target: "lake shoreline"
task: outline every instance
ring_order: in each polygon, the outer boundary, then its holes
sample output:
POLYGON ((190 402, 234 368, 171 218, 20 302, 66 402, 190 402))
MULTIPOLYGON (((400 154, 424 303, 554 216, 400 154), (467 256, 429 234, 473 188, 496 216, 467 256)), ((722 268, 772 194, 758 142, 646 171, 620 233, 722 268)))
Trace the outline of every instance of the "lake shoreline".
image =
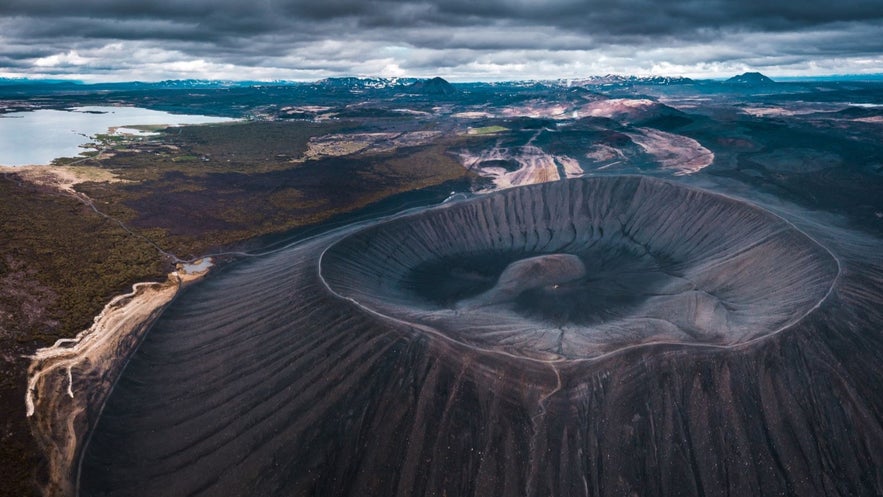
POLYGON ((65 109, 35 109, 3 114, 0 123, 0 150, 4 150, 4 156, 0 158, 0 165, 13 168, 50 164, 58 157, 81 157, 95 135, 106 134, 118 136, 128 134, 120 131, 137 126, 153 126, 174 127, 182 125, 215 124, 233 122, 237 119, 193 114, 177 114, 130 106, 78 106, 65 109))

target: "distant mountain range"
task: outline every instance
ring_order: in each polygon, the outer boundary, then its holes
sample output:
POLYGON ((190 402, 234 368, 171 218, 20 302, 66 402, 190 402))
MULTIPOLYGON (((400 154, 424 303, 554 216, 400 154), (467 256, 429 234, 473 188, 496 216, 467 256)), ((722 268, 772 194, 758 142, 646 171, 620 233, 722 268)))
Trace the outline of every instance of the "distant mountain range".
POLYGON ((88 83, 68 80, 0 78, 0 99, 15 100, 43 96, 66 98, 102 93, 125 94, 133 102, 139 99, 146 105, 153 101, 152 92, 179 92, 182 105, 196 94, 208 95, 216 102, 220 99, 230 102, 238 99, 242 105, 272 98, 298 105, 321 102, 328 98, 343 100, 357 100, 366 98, 397 99, 403 98, 422 101, 455 101, 462 104, 476 103, 488 98, 512 98, 515 93, 563 99, 580 98, 592 100, 599 96, 627 98, 652 98, 660 93, 675 92, 781 93, 806 91, 806 86, 819 83, 842 84, 883 82, 883 76, 845 76, 841 79, 826 77, 818 80, 785 78, 779 83, 758 72, 747 72, 726 80, 693 79, 684 77, 618 75, 611 74, 577 79, 451 83, 440 77, 428 79, 387 77, 335 77, 310 82, 245 80, 241 81, 192 79, 149 82, 88 83))
POLYGON ((413 84, 419 80, 415 78, 406 78, 362 77, 333 77, 317 81, 314 83, 288 83, 291 84, 308 85, 313 84, 326 88, 339 89, 382 89, 404 87, 413 84))
MULTIPOLYGON (((333 91, 354 92, 377 90, 401 90, 418 94, 441 96, 455 96, 461 88, 473 86, 562 87, 604 87, 611 88, 639 86, 667 86, 701 84, 722 84, 735 87, 754 87, 776 85, 774 80, 758 72, 747 72, 722 81, 693 79, 685 77, 618 75, 612 74, 582 78, 539 81, 523 81, 451 83, 440 77, 430 79, 387 77, 335 77, 309 82, 301 82, 284 80, 266 81, 244 80, 237 81, 192 79, 150 82, 86 83, 79 81, 50 79, 0 78, 0 88, 7 92, 14 88, 25 90, 40 86, 50 87, 54 91, 84 91, 107 90, 115 91, 169 89, 202 89, 268 87, 285 87, 320 88, 333 91)), ((883 81, 883 74, 875 75, 865 75, 819 76, 818 81, 883 81)), ((816 81, 812 78, 800 78, 788 77, 781 80, 794 83, 816 81)))
MULTIPOLYGON (((196 79, 176 80, 170 80, 155 82, 141 82, 137 81, 114 83, 102 83, 88 84, 81 81, 73 80, 45 79, 11 78, 0 78, 0 85, 4 86, 27 85, 43 84, 48 85, 74 86, 101 87, 125 86, 126 87, 140 86, 147 87, 201 87, 238 86, 249 86, 256 82, 244 81, 199 80, 196 79)), ((261 84, 269 84, 265 82, 261 84)))
POLYGON ((693 79, 684 77, 652 76, 627 76, 621 75, 609 74, 602 76, 594 76, 583 79, 571 80, 565 80, 569 85, 588 86, 619 85, 634 85, 638 84, 647 85, 667 85, 688 84, 696 82, 693 79))

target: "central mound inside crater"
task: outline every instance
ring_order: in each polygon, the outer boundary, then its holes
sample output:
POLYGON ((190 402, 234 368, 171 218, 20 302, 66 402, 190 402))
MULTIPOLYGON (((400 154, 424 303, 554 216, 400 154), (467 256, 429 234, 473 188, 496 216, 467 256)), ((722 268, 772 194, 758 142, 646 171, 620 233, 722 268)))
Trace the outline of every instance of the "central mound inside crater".
POLYGON ((514 189, 388 221, 349 235, 330 247, 322 257, 320 274, 332 292, 352 300, 381 318, 412 325, 415 334, 427 331, 475 347, 542 359, 585 359, 628 346, 646 343, 693 343, 733 345, 778 331, 801 319, 824 298, 837 275, 837 264, 829 252, 781 218, 749 204, 712 193, 645 177, 605 177, 576 179, 514 189))
POLYGON ((441 262, 437 261, 418 266, 406 278, 404 283, 420 297, 441 307, 466 312, 500 310, 508 309, 527 318, 555 326, 600 324, 617 316, 624 316, 642 302, 657 289, 672 281, 672 277, 661 271, 653 259, 645 254, 611 250, 607 247, 586 247, 575 254, 555 254, 532 256, 516 253, 498 253, 490 260, 466 256, 441 262))

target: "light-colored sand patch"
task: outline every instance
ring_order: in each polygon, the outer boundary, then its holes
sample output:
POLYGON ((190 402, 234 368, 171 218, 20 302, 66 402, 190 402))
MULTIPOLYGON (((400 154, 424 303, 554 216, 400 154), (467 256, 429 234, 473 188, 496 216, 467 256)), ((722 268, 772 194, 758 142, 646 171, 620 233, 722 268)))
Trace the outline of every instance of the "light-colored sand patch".
POLYGON ((816 107, 787 108, 776 106, 747 106, 742 108, 743 113, 756 117, 765 117, 792 116, 810 114, 818 112, 830 111, 831 109, 816 107))
POLYGON ((786 109, 781 107, 744 107, 741 112, 754 117, 766 117, 787 116, 791 116, 795 114, 793 110, 786 109))
POLYGON ((457 118, 469 119, 486 118, 491 118, 495 116, 489 112, 481 111, 466 111, 452 114, 452 117, 457 118))
POLYGON ((334 108, 328 106, 308 105, 303 106, 285 106, 279 109, 278 116, 273 115, 272 113, 263 115, 264 118, 269 119, 274 119, 279 116, 290 117, 300 117, 303 115, 309 115, 312 120, 319 121, 324 121, 333 118, 337 114, 333 112, 329 112, 334 108))
POLYGON ((403 108, 395 108, 390 111, 395 112, 408 115, 423 116, 431 116, 433 113, 413 109, 403 108))
POLYGON ((610 146, 602 144, 594 144, 586 154, 586 158, 598 163, 604 163, 606 162, 625 159, 624 153, 620 150, 610 146))
POLYGON ((522 105, 507 107, 500 110, 501 115, 507 117, 523 117, 560 119, 569 118, 572 111, 572 105, 565 103, 542 101, 544 100, 536 100, 527 102, 522 105))
POLYGON ((439 131, 416 131, 401 133, 367 133, 333 134, 310 138, 308 148, 303 157, 294 160, 291 162, 301 162, 329 157, 336 157, 368 152, 375 153, 392 151, 400 147, 417 146, 427 144, 440 135, 439 131))
POLYGON ((328 106, 308 105, 303 106, 287 106, 280 108, 280 113, 318 113, 327 111, 333 108, 328 106))
POLYGON ((158 130, 139 129, 138 127, 113 127, 109 129, 109 134, 122 136, 129 137, 138 137, 155 136, 159 134, 158 130))
POLYGON ((600 100, 586 104, 577 109, 577 115, 580 117, 601 117, 615 119, 635 119, 645 114, 646 110, 658 105, 654 101, 647 99, 610 99, 606 100, 600 100))
MULTIPOLYGON (((310 139, 307 150, 302 158, 297 160, 299 162, 318 159, 324 157, 331 157, 349 155, 357 153, 366 149, 373 143, 372 138, 368 134, 338 135, 336 134, 310 139)), ((384 133, 375 135, 390 135, 384 133)))
POLYGON ((32 431, 48 462, 49 480, 43 490, 44 495, 74 495, 75 464, 85 436, 98 419, 105 400, 130 354, 134 350, 151 323, 174 297, 182 286, 203 276, 205 271, 186 273, 173 272, 165 283, 137 283, 131 293, 115 297, 95 319, 92 326, 72 339, 60 339, 51 347, 39 349, 31 358, 27 393, 25 400, 26 414, 31 420, 32 431))
POLYGON ((110 183, 125 182, 109 170, 92 166, 51 166, 36 165, 32 166, 7 167, 0 165, 0 173, 14 173, 19 175, 27 181, 39 185, 49 187, 66 192, 76 194, 73 187, 78 184, 86 182, 106 182, 110 183))
POLYGON ((681 110, 690 110, 707 106, 708 102, 711 102, 713 99, 709 97, 680 97, 660 96, 658 101, 663 104, 681 110))
POLYGON ((427 144, 431 142, 443 133, 436 131, 415 131, 401 134, 394 140, 392 144, 394 148, 405 146, 417 146, 427 144))
POLYGON ((494 147, 478 153, 462 152, 457 155, 464 167, 492 180, 494 187, 490 190, 498 190, 518 186, 540 183, 562 179, 562 175, 559 170, 559 164, 564 171, 564 177, 574 177, 581 176, 583 172, 576 160, 567 156, 560 156, 552 155, 533 145, 527 145, 519 147, 510 148, 500 147, 494 147), (505 161, 517 163, 518 167, 513 172, 492 163, 496 161, 505 161))
POLYGON ((634 128, 637 132, 625 133, 639 146, 647 153, 653 156, 663 169, 672 170, 675 175, 693 174, 710 165, 714 160, 714 153, 703 146, 697 141, 691 138, 650 128, 634 128))
POLYGON ((584 171, 577 160, 567 156, 555 156, 555 158, 561 166, 565 172, 566 177, 569 178, 579 177, 584 175, 584 171))

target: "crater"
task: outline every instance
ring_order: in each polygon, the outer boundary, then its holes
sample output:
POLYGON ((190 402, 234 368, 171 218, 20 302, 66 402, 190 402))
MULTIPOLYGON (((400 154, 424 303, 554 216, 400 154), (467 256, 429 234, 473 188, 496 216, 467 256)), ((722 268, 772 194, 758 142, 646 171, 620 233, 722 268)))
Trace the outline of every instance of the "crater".
POLYGON ((660 343, 732 346, 781 331, 803 318, 827 296, 839 269, 832 254, 785 220, 747 202, 661 180, 628 176, 574 179, 514 189, 380 223, 342 238, 323 253, 319 273, 330 291, 353 302, 377 316, 413 326, 414 333, 429 333, 479 349, 500 350, 512 355, 549 360, 584 360, 634 345, 660 343))
POLYGON ((228 266, 182 292, 159 317, 128 360, 82 453, 79 496, 187 496, 316 495, 328 496, 497 495, 625 495, 640 487, 655 495, 688 494, 781 495, 789 492, 810 495, 826 481, 841 481, 859 495, 880 495, 866 477, 882 464, 875 448, 883 439, 878 413, 883 283, 880 243, 853 232, 816 224, 809 229, 836 250, 837 257, 788 222, 749 203, 668 182, 633 176, 570 180, 510 190, 390 219, 346 226, 228 266), (837 451, 795 439, 793 428, 845 440, 837 451), (720 475, 744 474, 743 459, 732 454, 751 454, 759 470, 734 483, 720 475))

